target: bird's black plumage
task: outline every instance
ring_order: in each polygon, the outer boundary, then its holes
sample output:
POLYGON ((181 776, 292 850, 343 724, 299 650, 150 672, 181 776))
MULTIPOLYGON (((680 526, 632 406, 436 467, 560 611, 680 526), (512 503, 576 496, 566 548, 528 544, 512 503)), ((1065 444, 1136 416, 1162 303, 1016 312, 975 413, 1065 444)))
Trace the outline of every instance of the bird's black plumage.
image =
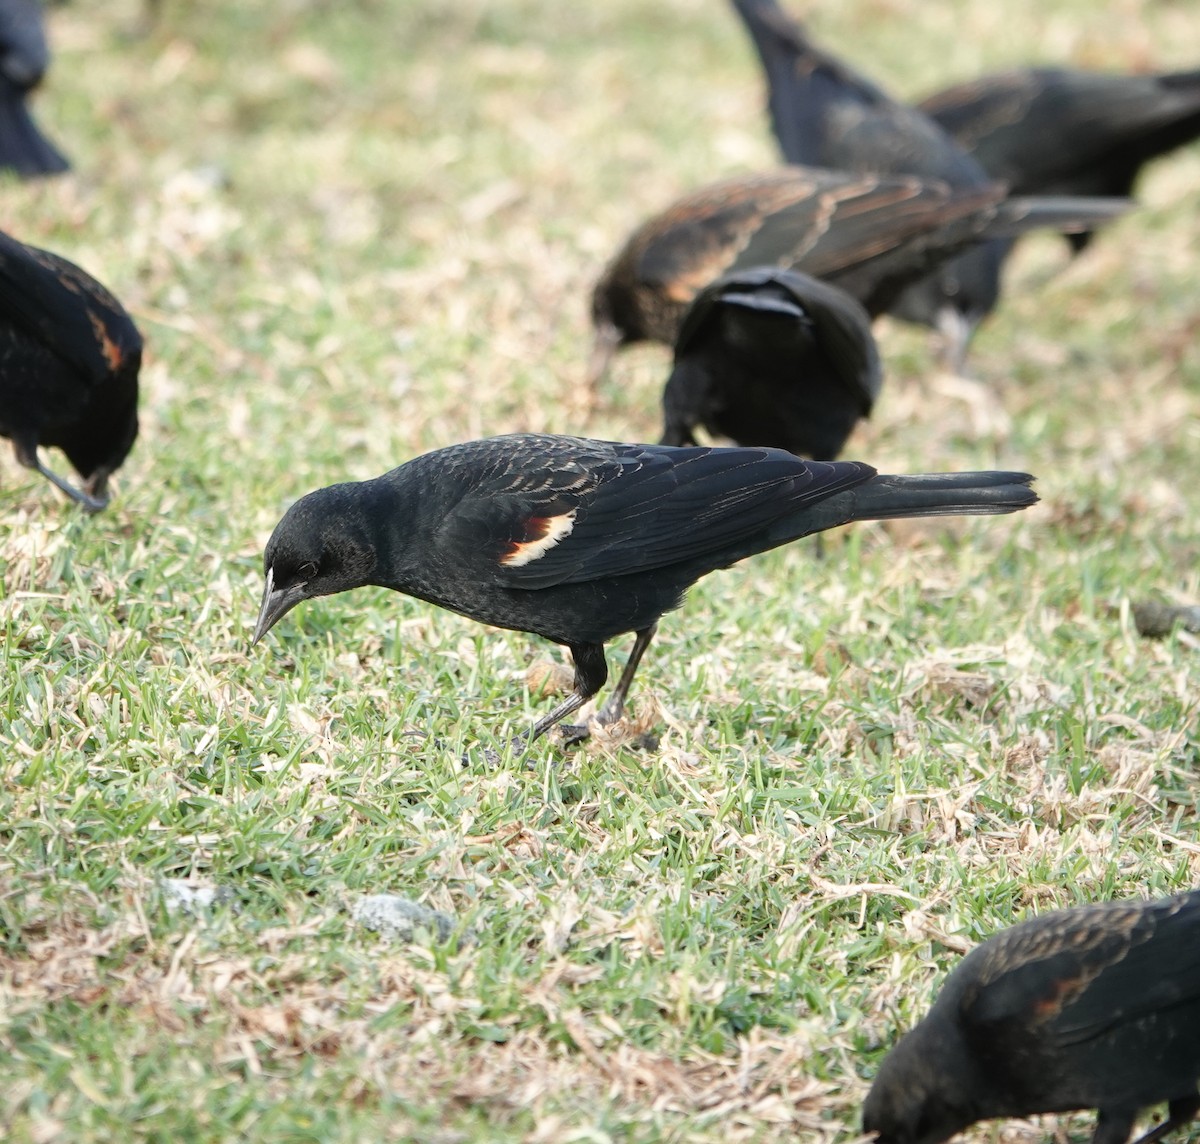
POLYGON ((1200 1108, 1200 891, 1156 901, 1109 903, 1054 912, 1003 931, 970 953, 947 979, 928 1015, 897 1043, 882 1064, 864 1105, 864 1130, 876 1133, 878 1144, 938 1144, 978 1120, 1095 1108, 1100 1112, 1092 1144, 1127 1144, 1140 1110, 1168 1101, 1170 1118, 1142 1139, 1145 1143, 1190 1120, 1200 1108))
POLYGON ((768 445, 820 460, 832 460, 840 453, 856 422, 869 414, 882 382, 882 367, 865 309, 844 291, 796 271, 759 267, 724 275, 699 293, 687 311, 676 342, 674 366, 663 393, 664 427, 662 445, 694 445, 697 425, 742 445, 768 445))
POLYGON ((34 121, 27 105, 28 97, 42 81, 50 59, 43 23, 41 5, 35 0, 0 0, 0 169, 7 169, 25 177, 56 174, 69 169, 69 162, 42 133, 34 121))
POLYGON ((492 625, 538 634, 570 648, 576 665, 575 692, 531 730, 534 738, 579 708, 608 678, 603 643, 625 631, 638 633, 633 655, 601 719, 618 718, 634 671, 662 615, 680 604, 688 587, 706 573, 800 537, 855 520, 957 513, 989 514, 1015 511, 1037 501, 1026 474, 999 473, 881 476, 866 464, 805 462, 777 449, 670 448, 538 435, 514 435, 464 443, 425 454, 374 480, 336 485, 308 494, 291 507, 274 530, 263 555, 266 584, 254 642, 301 600, 371 584, 397 590, 492 625))
MULTIPOLYGON (((1006 182, 1014 193, 1130 196, 1143 164, 1200 137, 1200 70, 1152 75, 1126 75, 1043 67, 997 73, 946 89, 924 100, 919 106, 994 178, 1006 182)), ((1081 250, 1091 238, 1090 230, 1066 235, 1074 250, 1081 250)))
MULTIPOLYGON (((769 111, 774 132, 785 162, 869 174, 909 174, 942 181, 955 188, 982 188, 994 181, 981 163, 969 155, 927 114, 888 95, 882 88, 810 41, 803 27, 772 0, 732 0, 761 57, 767 79, 769 111)), ((947 338, 947 354, 960 366, 972 331, 998 304, 1001 267, 1009 242, 997 239, 960 255, 910 287, 889 306, 889 311, 905 319, 940 329, 947 338)))
POLYGON ((812 168, 790 167, 726 180, 695 190, 637 228, 609 263, 592 292, 592 319, 596 334, 589 375, 593 382, 602 375, 614 349, 645 339, 673 344, 688 304, 705 285, 729 270, 765 265, 795 269, 842 288, 875 317, 892 305, 903 289, 959 251, 988 238, 1011 236, 1037 226, 1080 226, 1119 214, 1127 205, 1118 200, 1070 198, 1007 198, 1003 187, 957 188, 911 176, 863 176, 812 168))
POLYGON ((74 264, 53 253, 28 246, 0 232, 0 434, 12 440, 18 462, 43 474, 61 489, 93 512, 107 504, 107 479, 126 458, 137 435, 138 380, 143 339, 125 310, 106 288, 74 264), (41 464, 38 446, 57 446, 85 480, 82 492, 41 464))

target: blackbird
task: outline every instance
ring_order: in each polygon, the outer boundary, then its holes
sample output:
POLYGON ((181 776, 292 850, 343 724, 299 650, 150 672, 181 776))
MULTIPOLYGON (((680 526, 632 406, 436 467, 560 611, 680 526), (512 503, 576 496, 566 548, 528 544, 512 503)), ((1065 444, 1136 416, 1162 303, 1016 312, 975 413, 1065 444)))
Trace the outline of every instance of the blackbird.
POLYGON ((742 444, 777 447, 819 460, 832 460, 839 454, 858 419, 868 416, 882 384, 882 367, 866 311, 844 291, 796 271, 759 267, 725 274, 700 292, 687 310, 675 346, 675 364, 663 394, 664 428, 661 445, 697 445, 694 432, 697 425, 742 444))
MULTIPOLYGON (((1156 75, 1121 75, 1052 68, 1033 68, 986 76, 930 96, 920 106, 995 178, 1006 182, 1015 194, 1051 193, 1129 196, 1143 164, 1200 136, 1200 70, 1156 75)), ((1088 229, 1066 236, 1076 253, 1084 248, 1092 236, 1088 229)))
POLYGON ((367 585, 388 587, 491 625, 540 635, 569 648, 575 665, 574 693, 534 724, 524 741, 531 741, 581 707, 607 680, 604 644, 620 633, 637 633, 630 658, 599 720, 617 721, 635 672, 663 614, 681 604, 686 590, 704 574, 804 536, 856 520, 928 515, 1008 513, 1037 502, 1027 474, 995 472, 884 477, 858 462, 806 462, 778 449, 677 448, 529 434, 504 436, 459 444, 427 453, 373 480, 335 485, 305 495, 288 510, 269 539, 264 553, 265 587, 253 643, 300 601, 367 585))
MULTIPOLYGON (((773 0, 732 0, 760 55, 767 79, 769 111, 774 132, 785 162, 866 174, 907 174, 944 181, 952 187, 981 188, 994 182, 991 175, 924 112, 892 98, 876 84, 812 43, 801 26, 773 0)), ((897 317, 938 329, 944 337, 947 363, 961 369, 971 334, 998 303, 1002 262, 1011 242, 997 239, 964 253, 913 285, 887 306, 897 317)))
POLYGON ((1161 900, 1101 904, 1053 912, 1001 932, 970 953, 949 976, 929 1013, 886 1057, 863 1106, 864 1131, 877 1133, 877 1144, 938 1144, 978 1120, 1095 1108, 1099 1115, 1091 1144, 1126 1144, 1141 1108, 1168 1101, 1169 1118, 1138 1141, 1147 1144, 1191 1120, 1200 1110, 1200 891, 1161 900))
POLYGON ((12 440, 17 462, 37 471, 90 511, 99 511, 108 503, 107 480, 128 455, 138 432, 137 408, 142 339, 130 317, 108 290, 77 266, 55 254, 21 243, 0 231, 0 435, 12 440), (38 446, 58 446, 85 481, 81 491, 43 465, 38 456, 38 446))
POLYGON ((29 95, 41 82, 49 63, 49 52, 44 32, 41 5, 35 0, 0 0, 0 167, 28 177, 61 173, 69 168, 69 162, 40 131, 31 116, 26 102, 29 95))
POLYGON ((708 283, 731 269, 768 265, 797 269, 840 287, 860 302, 873 318, 888 308, 906 286, 958 251, 990 237, 1015 235, 1036 226, 1078 227, 1120 215, 1128 205, 1124 200, 1071 198, 1007 198, 1004 187, 958 188, 912 176, 863 176, 811 168, 787 167, 770 172, 736 177, 698 189, 637 228, 612 260, 593 289, 592 306, 595 342, 589 366, 589 382, 596 384, 617 347, 648 339, 673 344, 689 301, 708 283))

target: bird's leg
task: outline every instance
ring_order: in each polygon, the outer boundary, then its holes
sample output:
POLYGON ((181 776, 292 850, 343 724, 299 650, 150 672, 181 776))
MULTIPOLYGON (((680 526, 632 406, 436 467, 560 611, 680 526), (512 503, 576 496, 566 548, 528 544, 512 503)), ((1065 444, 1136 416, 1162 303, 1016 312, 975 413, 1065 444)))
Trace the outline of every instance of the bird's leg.
POLYGON ((1097 1120, 1091 1144, 1128 1144, 1135 1120, 1136 1112, 1123 1109, 1115 1110, 1108 1110, 1101 1108, 1098 1112, 1097 1120))
MULTIPOLYGON (((517 737, 524 748, 582 706, 597 693, 607 680, 608 672, 603 646, 599 644, 568 644, 575 666, 574 691, 550 712, 538 720, 529 731, 517 737)), ((586 729, 582 729, 582 734, 572 735, 571 742, 587 737, 586 729)))
POLYGON ((14 452, 16 459, 22 466, 38 472, 69 497, 79 503, 89 512, 99 512, 107 506, 108 500, 96 498, 77 488, 42 464, 38 456, 36 443, 32 444, 26 441, 14 440, 14 452))
POLYGON ((1167 1119, 1140 1137, 1134 1144, 1153 1144, 1175 1129, 1191 1122, 1200 1112, 1200 1097, 1189 1097, 1169 1101, 1167 1119))
POLYGON ((620 720, 627 694, 638 666, 657 630, 657 624, 653 624, 649 627, 638 631, 626 665, 613 692, 597 717, 598 722, 606 727, 620 720))
POLYGON ((946 305, 939 308, 936 315, 936 328, 941 340, 938 356, 941 368, 954 376, 964 377, 968 346, 974 331, 974 326, 967 317, 954 306, 946 305))
POLYGON ((621 341, 621 331, 611 322, 604 322, 597 326, 588 362, 585 383, 590 403, 593 407, 598 401, 600 384, 606 376, 613 357, 621 341))

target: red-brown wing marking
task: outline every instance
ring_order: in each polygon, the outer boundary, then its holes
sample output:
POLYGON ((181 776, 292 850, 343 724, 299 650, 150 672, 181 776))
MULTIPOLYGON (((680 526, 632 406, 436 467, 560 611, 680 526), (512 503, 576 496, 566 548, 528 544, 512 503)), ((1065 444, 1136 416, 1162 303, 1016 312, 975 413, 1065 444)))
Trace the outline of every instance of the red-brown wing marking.
POLYGON ((110 337, 106 323, 92 311, 88 310, 88 317, 94 330, 102 354, 112 371, 116 371, 123 362, 123 354, 121 349, 110 337))
POLYGON ((542 556, 572 532, 577 512, 573 509, 567 513, 550 516, 534 516, 526 518, 521 534, 513 539, 507 553, 501 557, 500 563, 508 567, 519 567, 528 564, 542 556))

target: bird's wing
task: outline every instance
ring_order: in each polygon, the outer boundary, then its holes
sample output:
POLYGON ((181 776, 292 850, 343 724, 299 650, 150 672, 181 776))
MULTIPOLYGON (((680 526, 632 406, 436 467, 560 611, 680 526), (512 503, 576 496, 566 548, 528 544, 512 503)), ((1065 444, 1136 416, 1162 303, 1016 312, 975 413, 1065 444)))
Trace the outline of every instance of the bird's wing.
POLYGON ((776 281, 791 294, 812 323, 816 340, 837 368, 839 375, 855 384, 865 412, 869 413, 881 389, 883 376, 882 365, 871 327, 869 315, 857 300, 837 287, 796 272, 781 272, 776 275, 776 281))
POLYGON ((613 444, 594 451, 580 462, 557 458, 549 465, 544 454, 521 458, 474 485, 442 523, 438 541, 450 552, 471 553, 475 562, 481 550, 494 558, 489 577, 497 584, 530 590, 638 573, 696 560, 712 560, 715 568, 746 555, 737 549, 773 522, 870 478, 875 471, 864 464, 803 462, 783 450, 750 448, 685 448, 613 444))
POLYGON ((882 364, 871 330, 870 317, 858 301, 842 290, 797 271, 765 266, 733 271, 712 283, 698 295, 686 313, 675 342, 676 360, 686 353, 720 304, 785 315, 811 325, 813 337, 844 379, 854 386, 865 413, 869 412, 882 386, 882 364))
POLYGON ((818 278, 827 278, 898 249, 915 236, 923 235, 952 220, 972 213, 1004 197, 996 187, 954 193, 945 183, 908 177, 845 178, 840 185, 826 187, 768 213, 736 256, 733 265, 740 267, 761 264, 787 265, 818 278))
POLYGON ((1116 193, 1128 193, 1139 162, 1195 137, 1200 130, 1200 87, 1195 72, 1174 76, 1118 75, 1039 67, 989 76, 936 93, 920 105, 966 149, 972 152, 993 177, 1009 182, 1016 193, 1114 193, 1102 178, 1109 165, 1128 172, 1116 193))
POLYGON ((1049 1043, 1066 1046, 1088 1042, 1112 1029, 1200 999, 1200 892, 1147 906, 1136 903, 1045 916, 1041 925, 1016 927, 991 948, 981 947, 980 978, 964 995, 961 1006, 963 1025, 972 1041, 984 1048, 1008 1027, 1029 1029, 1033 1025, 1049 1043))
POLYGON ((730 269, 760 266, 790 267, 827 280, 901 249, 916 238, 988 209, 1005 198, 1003 186, 952 189, 944 182, 908 176, 861 176, 802 167, 788 167, 775 172, 719 182, 688 196, 644 225, 631 242, 636 251, 636 279, 662 291, 669 299, 686 305, 699 290, 730 269))
POLYGON ((74 264, 50 252, 23 244, 0 232, 0 315, 19 326, 77 369, 93 383, 98 383, 142 351, 142 337, 126 312, 109 291, 74 264))

